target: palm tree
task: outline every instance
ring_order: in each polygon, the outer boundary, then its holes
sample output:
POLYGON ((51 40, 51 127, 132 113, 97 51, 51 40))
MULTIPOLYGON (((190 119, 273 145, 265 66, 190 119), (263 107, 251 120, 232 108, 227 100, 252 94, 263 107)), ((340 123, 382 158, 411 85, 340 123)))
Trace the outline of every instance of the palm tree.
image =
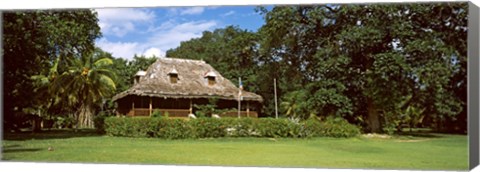
MULTIPOLYGON (((51 84, 52 82, 58 74, 57 69, 59 62, 61 58, 59 56, 53 63, 52 68, 51 66, 46 74, 42 74, 34 75, 30 77, 34 87, 33 92, 36 94, 31 97, 32 99, 30 107, 24 108, 23 112, 27 114, 35 115, 42 118, 46 117, 50 114, 49 112, 54 105, 58 104, 59 98, 51 94, 51 84)), ((33 127, 33 131, 37 131, 41 129, 39 122, 35 122, 33 127)))
POLYGON ((70 106, 79 108, 75 112, 75 116, 77 124, 76 128, 93 128, 93 118, 95 106, 102 102, 103 99, 112 95, 116 91, 116 86, 114 81, 115 75, 108 67, 114 63, 110 58, 99 58, 95 61, 93 55, 88 55, 81 58, 73 58, 68 61, 68 66, 66 70, 53 80, 52 84, 52 88, 57 96, 61 97, 63 101, 67 101, 70 106))

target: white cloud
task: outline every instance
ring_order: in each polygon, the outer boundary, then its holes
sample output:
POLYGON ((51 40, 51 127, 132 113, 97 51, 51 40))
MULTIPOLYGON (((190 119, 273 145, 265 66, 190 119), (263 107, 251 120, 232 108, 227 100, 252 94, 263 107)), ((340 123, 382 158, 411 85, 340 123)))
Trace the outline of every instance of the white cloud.
POLYGON ((182 41, 186 41, 195 38, 201 37, 202 33, 207 30, 212 30, 216 25, 217 27, 217 22, 213 21, 197 21, 193 22, 189 22, 178 24, 166 30, 161 30, 155 33, 147 42, 156 47, 159 47, 162 51, 166 51, 172 48, 178 47, 182 41))
POLYGON ((113 35, 118 37, 122 37, 130 32, 136 31, 135 25, 141 23, 147 23, 154 19, 155 17, 154 13, 151 11, 143 9, 121 8, 117 8, 115 9, 96 9, 98 15, 99 21, 99 25, 103 34, 106 35, 113 35))
POLYGON ((225 17, 235 14, 235 11, 230 11, 221 15, 223 17, 225 17))
POLYGON ((135 54, 149 56, 154 55, 158 57, 165 57, 165 52, 169 49, 178 47, 182 41, 187 41, 193 38, 201 37, 202 33, 207 30, 212 30, 218 25, 216 21, 193 21, 182 23, 178 23, 172 20, 170 20, 161 24, 156 28, 149 28, 151 34, 148 39, 140 42, 111 42, 106 38, 102 38, 96 41, 96 45, 103 49, 103 50, 111 53, 115 57, 120 57, 131 60, 135 54))
POLYGON ((106 38, 102 38, 96 42, 96 45, 106 52, 112 53, 112 56, 119 58, 123 58, 128 60, 132 60, 135 55, 149 57, 155 56, 156 57, 165 57, 165 52, 158 48, 154 47, 150 47, 151 45, 148 43, 144 44, 136 42, 112 42, 106 39, 106 38), (149 48, 147 49, 148 46, 149 48))
POLYGON ((259 14, 255 12, 250 12, 252 13, 244 13, 240 15, 243 17, 248 17, 256 15, 260 15, 259 14))
POLYGON ((133 58, 134 54, 141 54, 139 53, 138 53, 141 47, 139 43, 135 42, 111 42, 109 41, 105 38, 100 38, 102 39, 96 41, 96 45, 102 49, 103 50, 110 53, 115 57, 121 57, 126 59, 130 59, 133 58))
POLYGON ((178 24, 174 21, 176 20, 171 19, 169 20, 164 22, 159 25, 161 26, 150 26, 147 30, 147 32, 154 32, 158 31, 165 30, 175 27, 175 25, 176 25, 178 24))
POLYGON ((180 32, 201 32, 209 29, 218 24, 214 21, 195 21, 193 22, 188 22, 177 25, 171 29, 171 31, 180 32))
POLYGON ((143 56, 148 57, 153 57, 151 56, 160 57, 165 57, 165 52, 157 48, 152 47, 152 48, 147 49, 143 54, 143 56))
MULTIPOLYGON (((125 23, 117 25, 107 25, 108 27, 109 32, 110 32, 117 36, 118 37, 122 37, 129 32, 133 31, 135 30, 135 26, 130 22, 125 22, 125 23)), ((103 32, 102 30, 102 33, 106 33, 108 32, 103 32)))
POLYGON ((110 9, 96 9, 97 12, 100 20, 109 21, 147 21, 153 19, 155 16, 153 12, 145 9, 124 8, 112 8, 110 9))
POLYGON ((205 8, 203 7, 190 7, 192 8, 188 8, 184 10, 180 11, 180 15, 193 15, 202 14, 205 8))

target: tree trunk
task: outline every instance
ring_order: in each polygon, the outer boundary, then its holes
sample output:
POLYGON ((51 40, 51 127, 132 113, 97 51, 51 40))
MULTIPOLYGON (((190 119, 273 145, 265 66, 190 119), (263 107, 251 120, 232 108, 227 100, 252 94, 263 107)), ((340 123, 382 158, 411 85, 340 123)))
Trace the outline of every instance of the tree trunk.
POLYGON ((368 123, 370 131, 370 132, 375 133, 380 133, 381 131, 380 123, 379 118, 379 114, 375 105, 374 104, 373 100, 370 98, 367 99, 368 103, 367 107, 368 111, 368 123))
POLYGON ((77 117, 77 128, 94 128, 93 122, 93 118, 92 109, 90 106, 83 104, 82 104, 79 110, 77 117))
POLYGON ((41 128, 41 124, 42 120, 41 117, 35 115, 34 117, 33 115, 32 126, 32 131, 35 132, 40 132, 42 127, 41 128))

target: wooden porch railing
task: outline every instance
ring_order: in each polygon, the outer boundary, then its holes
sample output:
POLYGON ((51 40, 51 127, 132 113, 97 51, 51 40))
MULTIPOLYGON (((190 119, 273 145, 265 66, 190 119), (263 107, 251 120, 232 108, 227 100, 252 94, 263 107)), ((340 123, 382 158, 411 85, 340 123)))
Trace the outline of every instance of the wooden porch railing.
MULTIPOLYGON (((167 111, 169 115, 169 117, 188 117, 189 112, 190 113, 189 109, 158 109, 161 113, 162 116, 164 116, 167 111)), ((131 114, 130 112, 131 116, 150 116, 150 109, 148 108, 135 108, 131 114)), ((152 114, 154 111, 156 110, 152 110, 152 114)))
MULTIPOLYGON (((189 109, 158 109, 163 117, 167 111, 169 115, 169 117, 188 117, 189 112, 190 113, 189 109)), ((128 116, 150 116, 150 109, 148 108, 135 108, 134 110, 130 112, 128 116)), ((241 111, 240 113, 240 117, 250 117, 257 118, 259 114, 255 111, 248 111, 250 112, 245 111, 241 111)), ((229 112, 225 112, 221 114, 218 115, 221 117, 238 117, 238 111, 231 111, 229 112)), ((152 114, 154 111, 156 110, 152 110, 152 114)))
MULTIPOLYGON (((258 117, 258 113, 255 111, 249 111, 247 114, 247 111, 240 111, 240 117, 252 117, 256 118, 258 117)), ((238 117, 238 111, 233 111, 229 112, 226 112, 219 115, 221 117, 238 117)))

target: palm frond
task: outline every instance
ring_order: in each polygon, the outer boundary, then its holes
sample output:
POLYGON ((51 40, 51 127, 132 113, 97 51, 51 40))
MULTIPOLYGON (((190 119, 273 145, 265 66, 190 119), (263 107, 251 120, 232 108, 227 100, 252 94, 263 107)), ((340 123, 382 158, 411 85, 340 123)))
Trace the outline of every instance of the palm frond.
POLYGON ((110 70, 109 69, 105 69, 101 68, 102 69, 94 69, 94 73, 95 72, 99 74, 107 76, 114 80, 117 78, 116 74, 110 70))
POLYGON ((106 88, 109 88, 113 93, 116 89, 116 85, 113 79, 105 75, 100 75, 100 80, 103 86, 104 85, 108 87, 106 88))
POLYGON ((98 68, 101 67, 108 66, 113 64, 113 61, 111 59, 107 58, 103 58, 101 59, 100 59, 94 62, 94 67, 98 68))

